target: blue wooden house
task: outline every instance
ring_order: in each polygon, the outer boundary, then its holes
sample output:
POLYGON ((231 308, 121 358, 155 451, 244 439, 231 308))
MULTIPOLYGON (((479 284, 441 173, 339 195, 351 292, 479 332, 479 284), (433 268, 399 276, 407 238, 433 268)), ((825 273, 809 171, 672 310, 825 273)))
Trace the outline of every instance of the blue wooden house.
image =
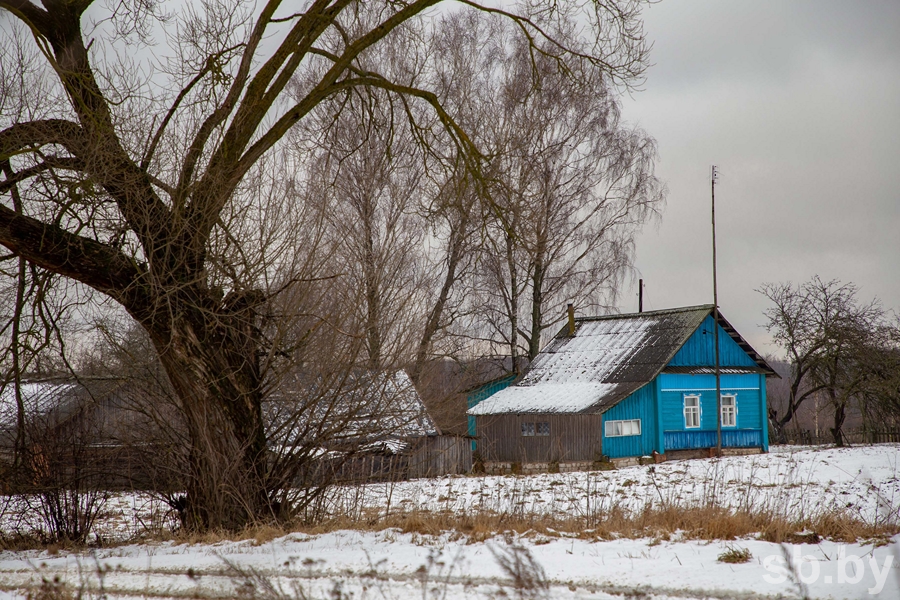
POLYGON ((714 321, 712 304, 675 309, 611 316, 574 318, 535 359, 520 382, 501 390, 468 409, 475 421, 478 449, 485 461, 529 463, 574 462, 646 456, 654 453, 670 457, 694 453, 717 446, 717 419, 721 419, 722 448, 768 451, 766 377, 778 375, 720 314, 714 321), (714 349, 715 335, 719 337, 721 412, 717 415, 714 349))

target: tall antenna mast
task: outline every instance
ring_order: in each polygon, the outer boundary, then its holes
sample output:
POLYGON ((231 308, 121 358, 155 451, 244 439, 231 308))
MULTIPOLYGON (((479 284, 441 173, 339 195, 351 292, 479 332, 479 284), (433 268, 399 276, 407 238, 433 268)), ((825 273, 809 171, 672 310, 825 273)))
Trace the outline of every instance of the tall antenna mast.
POLYGON ((718 176, 718 171, 716 166, 712 164, 711 169, 712 230, 712 265, 714 306, 713 310, 714 326, 715 367, 716 399, 717 442, 716 451, 717 456, 722 456, 721 403, 720 372, 719 337, 718 333, 719 325, 719 317, 717 287, 716 248, 715 192, 715 186, 718 176))
POLYGON ((639 279, 639 308, 638 312, 641 313, 643 312, 643 289, 644 285, 643 282, 643 278, 639 279))

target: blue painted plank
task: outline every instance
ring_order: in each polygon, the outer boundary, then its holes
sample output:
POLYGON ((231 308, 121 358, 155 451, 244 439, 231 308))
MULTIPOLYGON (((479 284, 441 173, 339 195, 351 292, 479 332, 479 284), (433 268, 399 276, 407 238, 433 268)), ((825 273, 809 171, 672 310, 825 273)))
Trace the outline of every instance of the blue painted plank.
POLYGON ((736 367, 758 367, 756 363, 721 327, 716 325, 710 314, 676 354, 668 365, 673 366, 715 366, 715 341, 713 335, 714 330, 718 330, 720 350, 720 365, 736 367))
MULTIPOLYGON (((716 429, 717 404, 715 398, 715 375, 661 374, 658 379, 661 392, 663 430, 668 431, 686 430, 684 416, 684 395, 700 395, 701 420, 700 429, 716 429)), ((721 394, 734 394, 737 402, 736 429, 760 428, 765 422, 761 409, 760 388, 761 376, 756 374, 721 375, 721 394)))
MULTIPOLYGON (((665 447, 667 451, 676 450, 714 448, 717 444, 717 431, 687 431, 665 432, 665 447)), ((757 448, 762 446, 762 435, 760 430, 722 430, 722 447, 727 448, 757 448)))
POLYGON ((761 445, 764 452, 769 452, 768 423, 766 377, 763 373, 759 375, 760 383, 760 424, 762 435, 761 445))
POLYGON ((656 389, 652 382, 633 393, 627 398, 608 410, 603 416, 602 451, 604 455, 614 458, 649 455, 656 446, 657 435, 656 416, 656 389), (605 422, 612 420, 630 420, 641 419, 641 436, 606 437, 605 422))

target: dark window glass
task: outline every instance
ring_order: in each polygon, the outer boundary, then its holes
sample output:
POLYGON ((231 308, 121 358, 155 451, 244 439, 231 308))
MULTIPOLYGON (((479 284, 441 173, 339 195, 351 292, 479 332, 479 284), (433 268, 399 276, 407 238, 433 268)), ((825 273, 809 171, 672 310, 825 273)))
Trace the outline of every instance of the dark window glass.
POLYGON ((550 426, 549 422, 538 422, 536 425, 536 434, 539 436, 550 436, 550 426))
POLYGON ((523 422, 521 428, 522 426, 522 436, 535 436, 535 423, 531 422, 523 422))

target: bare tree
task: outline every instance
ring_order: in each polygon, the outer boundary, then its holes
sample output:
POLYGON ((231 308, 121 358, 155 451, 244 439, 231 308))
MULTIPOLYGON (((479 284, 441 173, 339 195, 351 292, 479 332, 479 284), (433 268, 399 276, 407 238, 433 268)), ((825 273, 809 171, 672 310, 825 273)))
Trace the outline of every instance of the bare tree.
MULTIPOLYGON (((296 276, 287 273, 306 240, 302 230, 286 244, 282 224, 267 220, 268 202, 280 195, 276 185, 260 190, 259 183, 271 183, 263 161, 282 154, 286 132, 357 88, 379 88, 410 104, 429 107, 441 131, 459 150, 471 172, 480 174, 480 154, 471 138, 424 83, 414 78, 398 79, 362 64, 367 53, 382 46, 409 47, 416 40, 414 25, 437 0, 367 2, 312 0, 295 9, 273 0, 258 7, 243 2, 186 4, 174 14, 162 14, 157 3, 119 4, 109 11, 90 2, 1 0, 5 53, 36 73, 48 93, 19 101, 40 104, 42 111, 5 111, 0 129, 0 161, 10 161, 1 186, 0 243, 18 258, 97 290, 122 306, 147 332, 178 399, 187 429, 189 469, 186 513, 191 527, 233 529, 272 512, 262 403, 269 361, 283 355, 269 337, 264 306, 296 276), (28 31, 39 53, 16 57, 9 30, 28 31), (20 184, 22 210, 8 205, 11 185, 20 184), (154 35, 162 35, 167 45, 153 50, 154 35), (244 225, 247 212, 257 218, 244 225), (35 192, 24 194, 22 182, 35 192)), ((647 62, 637 2, 612 3, 532 4, 504 11, 465 1, 466 8, 504 14, 549 60, 578 62, 627 86, 638 80, 647 62), (580 36, 562 38, 560 24, 572 22, 575 11, 584 17, 580 36)))
POLYGON ((321 193, 330 207, 326 217, 334 251, 332 261, 334 273, 342 273, 343 288, 338 295, 351 310, 358 310, 356 329, 365 337, 369 368, 376 371, 409 357, 410 325, 420 308, 417 301, 421 286, 420 265, 425 223, 416 212, 417 196, 423 192, 422 178, 415 146, 403 117, 397 118, 389 95, 373 90, 349 94, 336 122, 322 141, 322 156, 318 157, 316 177, 321 181, 321 193))
POLYGON ((481 97, 460 112, 471 121, 484 123, 473 135, 487 156, 485 171, 491 182, 491 219, 487 228, 489 248, 483 261, 488 322, 514 356, 520 346, 530 361, 540 352, 543 333, 561 321, 565 302, 576 301, 582 309, 607 307, 614 302, 619 283, 632 261, 634 233, 656 212, 663 199, 664 188, 654 176, 655 143, 641 131, 626 127, 620 120, 618 98, 607 77, 583 63, 564 64, 514 35, 514 26, 502 20, 462 16, 455 24, 457 52, 475 63, 486 62, 476 74, 481 97))
POLYGON ((786 353, 791 365, 789 396, 784 414, 780 416, 770 408, 769 419, 779 439, 784 440, 784 430, 804 401, 816 394, 824 395, 830 405, 833 417, 832 436, 836 445, 843 445, 842 429, 849 405, 862 397, 873 379, 869 358, 873 337, 883 326, 884 311, 876 301, 862 304, 857 300, 857 286, 814 278, 803 284, 766 284, 759 290, 775 305, 766 311, 768 321, 766 325, 774 340, 786 353))
POLYGON ((864 359, 869 369, 869 380, 861 399, 861 410, 866 427, 870 430, 876 430, 883 427, 896 428, 900 427, 900 322, 895 318, 894 322, 884 323, 868 335, 864 359))

